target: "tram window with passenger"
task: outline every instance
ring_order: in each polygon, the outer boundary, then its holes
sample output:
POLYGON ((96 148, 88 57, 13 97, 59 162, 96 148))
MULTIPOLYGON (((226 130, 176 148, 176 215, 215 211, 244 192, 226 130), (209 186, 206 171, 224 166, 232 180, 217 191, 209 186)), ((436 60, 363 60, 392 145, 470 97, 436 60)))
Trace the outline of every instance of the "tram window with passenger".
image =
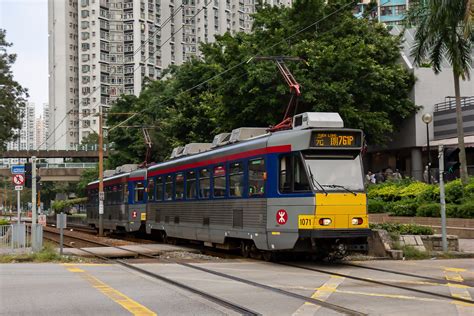
POLYGON ((165 184, 164 199, 165 200, 172 200, 173 192, 173 179, 171 175, 167 175, 169 176, 166 176, 165 184))
POLYGON ((213 188, 213 197, 216 198, 222 198, 225 196, 226 190, 226 170, 224 165, 219 165, 213 168, 213 177, 214 181, 213 188))
POLYGON ((186 176, 186 199, 195 199, 196 197, 196 175, 195 171, 187 171, 186 176))
POLYGON ((148 180, 147 191, 148 199, 149 201, 153 201, 155 198, 155 182, 154 178, 149 178, 148 180))
POLYGON ((279 189, 280 193, 294 193, 311 192, 311 188, 309 182, 303 163, 299 155, 292 154, 287 155, 280 156, 279 171, 279 189))
POLYGON ((265 160, 260 158, 261 159, 257 159, 249 160, 248 165, 248 178, 249 186, 248 188, 250 197, 254 196, 263 196, 265 193, 265 183, 266 177, 265 164, 265 160))
POLYGON ((206 199, 210 197, 210 172, 208 168, 204 168, 199 171, 199 198, 202 199, 206 199))
POLYGON ((128 204, 129 194, 128 185, 126 184, 124 184, 123 194, 122 198, 123 196, 123 202, 126 204, 128 204))
POLYGON ((160 176, 156 178, 156 194, 155 192, 156 201, 162 201, 163 199, 163 178, 160 176))
POLYGON ((241 162, 234 162, 236 163, 231 163, 229 166, 229 196, 232 197, 242 197, 244 192, 244 174, 243 163, 241 162))
POLYGON ((184 175, 182 172, 175 174, 175 198, 176 200, 180 200, 184 199, 184 175))
POLYGON ((140 181, 139 181, 135 183, 134 190, 134 201, 135 203, 139 203, 144 201, 144 192, 145 186, 144 188, 144 183, 140 181))

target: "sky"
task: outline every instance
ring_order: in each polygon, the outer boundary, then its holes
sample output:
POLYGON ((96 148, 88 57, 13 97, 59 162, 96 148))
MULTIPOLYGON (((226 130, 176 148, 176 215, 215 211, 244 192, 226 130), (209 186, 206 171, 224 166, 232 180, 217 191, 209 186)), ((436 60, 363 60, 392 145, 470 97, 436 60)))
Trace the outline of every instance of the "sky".
MULTIPOLYGON (((15 80, 29 90, 29 97, 28 101, 35 103, 36 109, 36 116, 39 117, 42 113, 42 104, 48 102, 48 23, 47 0, 0 0, 0 28, 6 29, 6 40, 14 45, 8 48, 8 52, 17 54, 17 59, 12 68, 15 80)), ((66 1, 64 0, 55 0, 58 1, 66 1)))

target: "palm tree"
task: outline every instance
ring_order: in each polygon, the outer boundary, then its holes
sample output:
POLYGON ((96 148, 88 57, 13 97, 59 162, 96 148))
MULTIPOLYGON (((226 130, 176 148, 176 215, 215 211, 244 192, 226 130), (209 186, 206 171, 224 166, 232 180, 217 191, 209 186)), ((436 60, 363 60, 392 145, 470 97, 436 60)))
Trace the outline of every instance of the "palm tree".
POLYGON ((447 61, 451 64, 453 73, 456 105, 457 127, 457 134, 460 151, 459 155, 461 164, 461 180, 464 185, 468 183, 468 179, 461 104, 460 85, 460 78, 464 80, 469 79, 472 57, 473 28, 472 23, 474 5, 473 0, 423 0, 412 6, 407 16, 407 23, 416 26, 415 43, 410 54, 414 57, 415 64, 420 65, 429 61, 436 75, 441 72, 443 62, 447 61))

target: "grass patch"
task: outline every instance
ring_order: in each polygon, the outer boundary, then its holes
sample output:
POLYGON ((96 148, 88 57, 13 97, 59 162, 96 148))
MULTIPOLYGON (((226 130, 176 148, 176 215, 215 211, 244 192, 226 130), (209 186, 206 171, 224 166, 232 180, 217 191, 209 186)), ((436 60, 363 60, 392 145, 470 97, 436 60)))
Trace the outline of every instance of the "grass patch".
POLYGON ((411 246, 408 246, 406 245, 400 248, 403 252, 403 256, 407 259, 412 260, 417 260, 428 259, 432 257, 430 253, 425 251, 421 251, 411 246))
POLYGON ((0 263, 8 263, 31 262, 41 263, 48 262, 66 263, 69 262, 89 262, 92 260, 73 256, 60 256, 56 250, 56 246, 51 243, 45 243, 42 250, 38 252, 34 253, 10 254, 4 255, 0 255, 0 263))

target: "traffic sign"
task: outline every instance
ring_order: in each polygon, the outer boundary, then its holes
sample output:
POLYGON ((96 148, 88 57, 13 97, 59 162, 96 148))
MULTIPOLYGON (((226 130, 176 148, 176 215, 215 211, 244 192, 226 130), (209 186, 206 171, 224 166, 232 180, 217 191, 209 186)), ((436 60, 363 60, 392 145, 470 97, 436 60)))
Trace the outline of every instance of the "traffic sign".
POLYGON ((24 174, 25 172, 25 170, 24 165, 15 165, 11 166, 11 173, 14 174, 24 174))
POLYGON ((277 211, 276 218, 278 224, 286 224, 287 220, 288 220, 288 216, 287 212, 283 209, 281 209, 277 211))
POLYGON ((46 224, 46 215, 39 215, 38 218, 38 224, 44 226, 45 228, 46 224))
POLYGON ((25 178, 26 177, 22 174, 14 174, 12 179, 14 184, 19 186, 24 184, 25 178))
POLYGON ((20 191, 23 190, 23 186, 21 185, 16 185, 15 188, 16 191, 20 191))

